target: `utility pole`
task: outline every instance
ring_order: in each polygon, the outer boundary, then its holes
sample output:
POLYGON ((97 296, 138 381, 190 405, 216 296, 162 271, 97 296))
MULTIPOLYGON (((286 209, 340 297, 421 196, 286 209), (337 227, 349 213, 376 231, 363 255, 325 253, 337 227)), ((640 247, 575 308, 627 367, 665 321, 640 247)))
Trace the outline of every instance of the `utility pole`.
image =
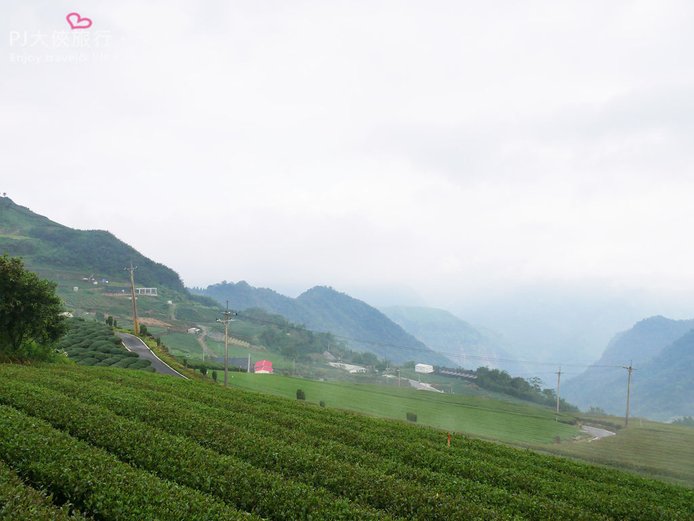
POLYGON ((630 387, 632 372, 635 370, 632 365, 632 361, 630 361, 630 365, 622 367, 628 371, 627 394, 626 408, 625 423, 625 427, 628 426, 630 411, 630 387))
POLYGON ((557 389, 556 393, 557 397, 556 404, 556 413, 559 414, 560 410, 560 378, 562 373, 561 368, 561 366, 559 366, 559 370, 554 374, 557 374, 557 389))
POLYGON ((250 374, 251 356, 250 351, 248 354, 247 372, 247 374, 250 374))
POLYGON ((139 335, 139 325, 137 313, 137 308, 135 291, 134 278, 134 271, 138 268, 133 266, 132 261, 129 267, 124 268, 124 270, 129 271, 130 275, 131 291, 131 295, 133 314, 133 328, 135 335, 139 335))
POLYGON ((398 381, 398 386, 400 389, 401 384, 400 369, 400 368, 397 369, 398 381))
POLYGON ((228 309, 228 300, 227 302, 226 310, 222 313, 223 317, 222 319, 217 319, 217 322, 223 323, 225 328, 225 344, 224 367, 224 386, 227 387, 228 383, 228 326, 232 319, 231 317, 237 315, 237 313, 233 312, 228 309))

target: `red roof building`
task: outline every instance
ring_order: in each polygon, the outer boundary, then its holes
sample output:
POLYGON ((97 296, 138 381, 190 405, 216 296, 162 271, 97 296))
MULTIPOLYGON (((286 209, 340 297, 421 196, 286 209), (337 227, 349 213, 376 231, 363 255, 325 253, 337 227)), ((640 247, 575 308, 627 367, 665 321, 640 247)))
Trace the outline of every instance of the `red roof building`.
POLYGON ((267 360, 261 360, 256 362, 254 366, 254 372, 260 374, 272 374, 273 372, 272 362, 267 360))

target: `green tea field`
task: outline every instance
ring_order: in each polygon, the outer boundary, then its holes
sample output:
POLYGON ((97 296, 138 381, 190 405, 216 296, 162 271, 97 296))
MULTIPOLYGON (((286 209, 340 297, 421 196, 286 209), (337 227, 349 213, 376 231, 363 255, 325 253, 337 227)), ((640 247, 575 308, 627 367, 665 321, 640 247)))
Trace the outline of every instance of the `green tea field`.
POLYGON ((60 366, 23 366, 0 364, 0 512, 14 519, 80 519, 81 515, 100 519, 163 520, 200 519, 410 519, 433 520, 468 519, 601 519, 684 520, 694 518, 694 490, 617 471, 456 435, 447 447, 445 431, 320 407, 315 404, 136 371, 100 367, 60 366))

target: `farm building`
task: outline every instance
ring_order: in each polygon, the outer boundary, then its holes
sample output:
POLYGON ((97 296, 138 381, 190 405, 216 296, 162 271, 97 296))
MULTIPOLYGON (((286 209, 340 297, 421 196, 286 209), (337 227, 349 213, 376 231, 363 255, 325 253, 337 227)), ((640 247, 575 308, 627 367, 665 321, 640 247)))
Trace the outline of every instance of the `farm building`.
POLYGON ((367 371, 366 367, 356 365, 337 362, 329 362, 328 366, 329 365, 336 368, 345 370, 352 374, 362 373, 366 373, 367 371))
POLYGON ((434 372, 433 366, 428 364, 422 364, 420 363, 415 365, 415 372, 418 373, 429 374, 434 372))
POLYGON ((273 372, 272 362, 267 360, 261 360, 256 362, 254 366, 254 372, 258 374, 272 374, 273 372))

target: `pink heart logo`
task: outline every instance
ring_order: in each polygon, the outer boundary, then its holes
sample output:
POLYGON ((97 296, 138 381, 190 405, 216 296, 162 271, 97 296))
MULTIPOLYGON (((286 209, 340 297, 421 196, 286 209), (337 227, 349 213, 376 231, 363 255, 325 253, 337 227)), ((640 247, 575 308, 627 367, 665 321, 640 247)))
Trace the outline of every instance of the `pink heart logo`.
POLYGON ((92 26, 92 21, 90 18, 82 17, 77 12, 72 12, 67 15, 66 19, 72 30, 79 29, 86 29, 92 26))

